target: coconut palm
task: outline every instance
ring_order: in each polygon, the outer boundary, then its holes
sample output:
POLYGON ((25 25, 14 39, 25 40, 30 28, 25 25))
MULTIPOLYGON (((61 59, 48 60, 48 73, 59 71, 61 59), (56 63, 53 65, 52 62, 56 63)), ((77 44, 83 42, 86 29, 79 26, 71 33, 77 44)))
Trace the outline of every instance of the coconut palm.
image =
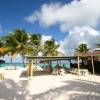
MULTIPOLYGON (((55 39, 50 39, 52 40, 48 40, 44 42, 44 56, 52 56, 50 57, 55 56, 57 56, 58 52, 57 49, 59 46, 59 44, 56 44, 54 40, 55 39)), ((50 71, 51 73, 53 69, 52 69, 51 65, 51 61, 48 61, 49 67, 48 67, 50 71)))
POLYGON ((12 55, 14 54, 16 42, 15 41, 14 34, 10 32, 11 33, 9 33, 3 37, 2 38, 5 45, 4 48, 7 48, 7 52, 6 53, 11 56, 11 63, 12 61, 12 55))
POLYGON ((41 35, 39 34, 34 34, 30 35, 23 30, 17 29, 11 33, 8 34, 4 37, 3 37, 5 41, 6 47, 10 48, 9 49, 9 54, 13 56, 14 55, 20 54, 22 56, 23 62, 24 64, 25 55, 33 55, 37 56, 38 52, 40 48, 41 35))
POLYGON ((22 56, 23 62, 24 64, 25 54, 28 54, 30 49, 31 47, 32 49, 32 47, 29 42, 29 38, 28 34, 23 30, 17 29, 13 32, 8 34, 4 37, 3 37, 5 42, 5 46, 9 48, 8 53, 9 51, 11 56, 14 55, 20 54, 22 56))
POLYGON ((3 44, 0 38, 0 57, 3 53, 3 44))
POLYGON ((0 40, 0 48, 3 47, 3 43, 1 39, 0 40))
POLYGON ((41 44, 41 35, 39 34, 32 34, 30 38, 30 40, 31 44, 35 47, 34 48, 32 55, 37 56, 40 50, 42 49, 41 44))
POLYGON ((50 40, 45 41, 44 46, 44 56, 57 56, 57 52, 58 54, 57 50, 58 46, 59 48, 59 44, 55 44, 55 43, 54 39, 50 40))
POLYGON ((29 39, 30 37, 28 33, 27 33, 23 30, 16 29, 15 32, 15 39, 17 43, 16 48, 16 52, 20 54, 22 56, 23 62, 24 64, 25 55, 27 55, 25 54, 30 55, 34 49, 34 46, 32 45, 30 40, 29 39))
MULTIPOLYGON (((89 50, 87 46, 87 44, 82 44, 84 43, 80 44, 76 49, 76 52, 79 53, 85 53, 89 50)), ((84 59, 82 58, 81 58, 83 66, 84 64, 84 59)))
POLYGON ((76 49, 76 52, 81 53, 85 53, 90 49, 87 48, 87 44, 82 44, 84 43, 80 44, 76 49))
POLYGON ((0 56, 3 56, 8 53, 9 48, 6 47, 4 42, 2 38, 0 40, 0 56))

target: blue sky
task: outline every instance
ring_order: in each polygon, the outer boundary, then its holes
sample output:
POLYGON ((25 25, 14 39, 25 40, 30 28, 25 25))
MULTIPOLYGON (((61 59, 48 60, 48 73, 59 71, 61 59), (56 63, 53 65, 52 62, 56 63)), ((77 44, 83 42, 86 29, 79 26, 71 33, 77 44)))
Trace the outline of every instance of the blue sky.
POLYGON ((82 43, 86 43, 88 45, 89 49, 95 48, 96 42, 97 44, 100 37, 100 0, 0 0, 0 36, 2 36, 13 30, 17 28, 25 29, 27 32, 32 33, 39 33, 43 35, 43 37, 42 41, 49 39, 52 37, 56 40, 56 42, 60 43, 60 46, 58 50, 66 55, 69 55, 74 54, 75 50, 75 49, 78 45, 82 43))
POLYGON ((5 34, 10 31, 12 31, 17 28, 25 29, 28 32, 32 33, 36 33, 51 35, 58 41, 58 40, 62 40, 65 36, 65 34, 62 34, 59 30, 59 29, 57 25, 49 28, 42 28, 37 24, 39 23, 36 23, 32 24, 25 21, 24 18, 25 17, 29 15, 36 10, 39 10, 43 4, 46 4, 44 3, 48 4, 52 2, 54 3, 58 2, 67 3, 71 2, 71 0, 0 0, 0 24, 2 27, 2 32, 0 34, 1 36, 5 34))

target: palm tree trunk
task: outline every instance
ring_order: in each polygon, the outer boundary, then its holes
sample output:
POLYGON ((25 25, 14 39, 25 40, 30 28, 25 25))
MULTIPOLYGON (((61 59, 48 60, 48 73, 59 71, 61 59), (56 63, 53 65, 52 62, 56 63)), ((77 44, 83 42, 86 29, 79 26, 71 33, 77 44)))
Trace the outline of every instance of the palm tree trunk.
POLYGON ((12 63, 12 57, 11 55, 10 63, 12 63))
POLYGON ((12 55, 9 56, 11 56, 10 61, 10 66, 12 66, 12 55))
POLYGON ((22 64, 24 68, 25 66, 25 61, 24 63, 25 59, 25 57, 26 56, 22 55, 22 64))

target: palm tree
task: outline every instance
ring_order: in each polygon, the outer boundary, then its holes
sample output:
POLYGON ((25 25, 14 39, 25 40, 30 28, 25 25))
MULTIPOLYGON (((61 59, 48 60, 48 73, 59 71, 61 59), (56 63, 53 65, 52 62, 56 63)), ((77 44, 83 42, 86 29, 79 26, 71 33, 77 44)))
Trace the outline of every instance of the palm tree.
MULTIPOLYGON (((79 53, 85 53, 89 50, 87 46, 87 44, 82 44, 84 43, 80 44, 76 49, 76 52, 79 53)), ((82 62, 83 66, 84 64, 84 62, 83 58, 81 58, 82 62)))
POLYGON ((15 52, 13 51, 15 51, 15 47, 16 43, 15 41, 14 34, 10 32, 11 33, 9 33, 3 37, 2 38, 3 41, 5 45, 4 48, 8 48, 7 49, 6 55, 7 54, 11 56, 11 64, 12 62, 12 57, 15 52))
POLYGON ((4 50, 3 49, 3 44, 1 38, 0 41, 0 56, 2 56, 4 50))
POLYGON ((55 44, 55 43, 54 39, 50 40, 45 41, 44 46, 44 53, 45 51, 44 56, 57 56, 57 52, 58 54, 57 49, 59 46, 59 44, 55 44))
POLYGON ((41 37, 41 35, 39 34, 34 34, 30 35, 23 30, 19 29, 17 29, 15 30, 11 33, 8 34, 4 37, 3 38, 5 42, 6 47, 10 48, 9 49, 8 51, 11 56, 19 54, 21 55, 23 60, 22 63, 24 63, 26 53, 28 55, 33 55, 31 56, 35 55, 36 57, 40 49, 41 37))
POLYGON ((5 42, 5 46, 9 48, 8 53, 9 51, 11 56, 19 54, 22 56, 23 61, 22 61, 24 64, 25 54, 28 54, 30 49, 31 47, 32 49, 32 47, 29 42, 29 38, 28 34, 23 30, 17 29, 13 32, 8 34, 4 37, 3 37, 5 42))
POLYGON ((29 49, 28 46, 29 46, 28 43, 29 38, 28 35, 24 30, 17 29, 13 32, 16 33, 14 35, 16 43, 15 48, 16 48, 15 51, 18 55, 18 53, 22 56, 23 62, 24 64, 25 54, 27 54, 29 49))
POLYGON ((3 45, 3 43, 1 39, 0 40, 0 49, 3 45))
POLYGON ((37 56, 39 52, 42 48, 41 43, 41 35, 39 34, 32 34, 30 38, 30 41, 33 46, 34 46, 33 53, 32 55, 37 56))
POLYGON ((5 42, 3 41, 3 37, 1 37, 0 42, 0 56, 3 56, 8 53, 9 49, 9 48, 5 46, 5 42))
MULTIPOLYGON (((0 38, 0 57, 4 55, 4 51, 3 44, 0 38)), ((4 60, 0 60, 0 65, 3 61, 4 60)))
POLYGON ((82 44, 84 43, 80 44, 76 49, 76 52, 81 53, 85 53, 90 49, 87 48, 87 44, 82 44))
MULTIPOLYGON (((50 57, 54 56, 57 56, 58 52, 57 49, 59 46, 59 44, 56 44, 54 39, 49 40, 45 41, 44 46, 44 56, 52 56, 50 57)), ((53 70, 51 65, 51 61, 48 61, 49 67, 50 72, 52 72, 52 70, 53 70)))

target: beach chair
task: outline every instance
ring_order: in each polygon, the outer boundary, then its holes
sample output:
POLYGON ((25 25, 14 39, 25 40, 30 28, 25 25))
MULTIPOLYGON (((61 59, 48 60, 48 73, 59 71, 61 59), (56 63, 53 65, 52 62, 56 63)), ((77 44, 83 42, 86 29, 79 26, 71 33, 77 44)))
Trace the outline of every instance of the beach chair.
POLYGON ((66 73, 64 69, 60 69, 60 75, 65 75, 66 73))
POLYGON ((81 75, 89 75, 89 73, 87 69, 81 69, 80 72, 81 75))
POLYGON ((3 80, 4 78, 4 73, 0 73, 0 80, 3 80))
POLYGON ((59 71, 56 69, 55 68, 52 72, 53 75, 59 75, 59 71))

